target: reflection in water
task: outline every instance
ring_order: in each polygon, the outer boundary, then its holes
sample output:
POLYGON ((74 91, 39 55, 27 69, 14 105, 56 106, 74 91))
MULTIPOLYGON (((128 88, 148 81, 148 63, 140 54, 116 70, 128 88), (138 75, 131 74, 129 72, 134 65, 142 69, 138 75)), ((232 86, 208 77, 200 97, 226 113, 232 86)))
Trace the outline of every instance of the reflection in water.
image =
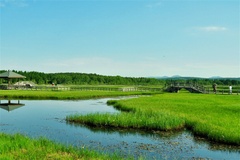
POLYGON ((133 135, 140 135, 144 137, 152 138, 153 136, 156 137, 163 137, 172 138, 177 137, 180 133, 181 135, 182 131, 167 131, 169 132, 164 131, 150 132, 146 130, 135 129, 117 128, 99 127, 94 126, 94 127, 82 124, 71 122, 66 121, 66 125, 67 124, 76 128, 82 127, 86 128, 95 133, 103 133, 110 134, 117 133, 121 136, 126 136, 130 134, 133 135))
MULTIPOLYGON (((196 136, 192 136, 195 138, 193 139, 196 143, 201 144, 208 144, 208 149, 214 151, 219 151, 234 152, 239 152, 240 154, 240 146, 234 145, 230 145, 214 142, 210 141, 204 138, 196 136)), ((239 158, 240 160, 240 157, 239 158)))
POLYGON ((12 103, 11 100, 8 100, 8 103, 1 103, 1 100, 0 103, 0 108, 1 108, 8 111, 9 112, 19 108, 25 105, 26 104, 21 104, 19 99, 17 103, 12 103))
MULTIPOLYGON (((152 139, 153 140, 157 141, 165 139, 164 145, 169 145, 170 150, 173 150, 173 148, 178 146, 179 147, 183 141, 183 136, 186 142, 187 139, 192 141, 196 144, 198 144, 207 145, 209 150, 216 151, 221 151, 231 153, 235 153, 233 152, 239 153, 240 151, 240 146, 227 145, 214 142, 210 142, 206 139, 201 137, 195 136, 189 130, 179 131, 167 131, 169 132, 164 131, 160 131, 154 132, 156 131, 150 131, 152 132, 147 131, 132 129, 112 128, 98 127, 94 127, 82 124, 79 124, 71 122, 66 121, 66 124, 77 128, 79 127, 83 127, 87 128, 93 132, 96 133, 113 134, 117 134, 122 137, 123 136, 130 136, 128 135, 135 136, 139 136, 152 139)), ((186 143, 182 143, 186 146, 189 145, 187 141, 186 143)), ((155 150, 159 149, 158 147, 154 147, 155 150)), ((152 151, 153 153, 153 149, 152 147, 152 151)))
POLYGON ((109 153, 117 152, 123 155, 132 155, 136 158, 143 155, 147 159, 201 159, 238 159, 240 155, 240 148, 238 147, 233 148, 233 146, 229 147, 208 142, 201 138, 192 135, 190 131, 172 132, 149 132, 138 130, 132 130, 104 128, 89 127, 77 124, 67 123, 65 119, 67 115, 79 113, 81 114, 96 113, 120 113, 112 107, 106 105, 106 101, 110 99, 96 99, 94 100, 68 101, 44 100, 22 100, 26 105, 20 109, 16 110, 13 112, 6 112, 0 109, 0 132, 9 133, 21 133, 34 138, 42 136, 54 141, 69 145, 86 147, 109 153))

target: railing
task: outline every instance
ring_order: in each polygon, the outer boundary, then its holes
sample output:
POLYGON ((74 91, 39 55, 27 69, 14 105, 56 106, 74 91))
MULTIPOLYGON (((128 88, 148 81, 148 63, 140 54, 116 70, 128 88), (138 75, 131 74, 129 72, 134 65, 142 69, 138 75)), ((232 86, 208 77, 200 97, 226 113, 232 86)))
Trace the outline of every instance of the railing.
POLYGON ((187 89, 188 90, 192 90, 190 91, 194 92, 192 91, 197 92, 205 93, 206 91, 205 87, 202 85, 200 85, 196 83, 172 83, 168 85, 167 84, 165 88, 167 89, 165 90, 174 91, 178 91, 183 88, 187 89))
POLYGON ((157 88, 139 87, 94 87, 88 86, 90 87, 74 86, 70 86, 72 87, 66 86, 18 86, 14 85, 8 86, 7 85, 2 88, 0 88, 0 89, 17 90, 46 90, 59 91, 68 90, 75 91, 73 90, 84 91, 120 91, 125 92, 138 91, 142 91, 142 92, 146 91, 157 92, 162 91, 162 88, 157 88))
MULTIPOLYGON (((182 89, 180 88, 191 89, 189 88, 193 89, 202 93, 208 94, 215 93, 213 90, 214 89, 210 86, 206 86, 200 85, 196 83, 173 83, 166 85, 165 84, 164 90, 169 91, 171 91, 172 88, 174 92, 175 91, 182 89), (177 90, 174 90, 175 89, 177 90)), ((221 87, 217 88, 216 94, 231 94, 228 88, 228 87, 225 86, 224 88, 221 87)), ((238 95, 240 94, 240 90, 239 86, 235 88, 233 88, 232 93, 232 94, 236 94, 238 95)))
MULTIPOLYGON (((190 91, 191 92, 196 92, 209 94, 214 93, 214 92, 211 86, 206 86, 200 85, 196 83, 170 83, 172 84, 167 84, 162 88, 140 87, 142 86, 130 87, 96 87, 86 86, 88 87, 82 86, 23 86, 9 85, 11 86, 5 85, 0 85, 0 90, 8 90, 6 89, 13 90, 45 90, 60 91, 69 90, 74 91, 72 90, 85 91, 113 91, 132 92, 136 91, 143 92, 158 92, 167 91, 174 92, 184 88, 190 91)), ((216 94, 230 94, 229 90, 227 86, 223 88, 219 87, 216 94)), ((232 91, 233 94, 240 94, 240 89, 239 87, 235 87, 232 91)))

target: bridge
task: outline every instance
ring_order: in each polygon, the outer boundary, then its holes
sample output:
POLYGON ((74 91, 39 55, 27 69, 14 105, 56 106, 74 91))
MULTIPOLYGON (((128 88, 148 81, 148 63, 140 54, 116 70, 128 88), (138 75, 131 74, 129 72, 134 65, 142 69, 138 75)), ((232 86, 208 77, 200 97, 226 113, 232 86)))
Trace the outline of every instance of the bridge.
POLYGON ((192 93, 206 93, 206 92, 205 88, 201 85, 196 84, 184 83, 173 83, 169 85, 168 84, 165 88, 165 91, 170 92, 179 92, 179 90, 183 89, 183 88, 187 90, 192 93))

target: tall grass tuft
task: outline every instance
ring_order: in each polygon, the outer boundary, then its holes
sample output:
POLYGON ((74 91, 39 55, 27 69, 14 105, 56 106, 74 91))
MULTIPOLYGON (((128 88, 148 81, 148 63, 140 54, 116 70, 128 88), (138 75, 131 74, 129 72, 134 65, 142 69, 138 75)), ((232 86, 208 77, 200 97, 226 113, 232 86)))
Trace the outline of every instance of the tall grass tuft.
POLYGON ((144 112, 138 109, 134 108, 127 107, 126 105, 122 105, 115 100, 109 100, 107 105, 112 105, 117 109, 124 111, 119 114, 112 114, 108 113, 102 114, 103 113, 98 113, 83 115, 76 114, 74 115, 70 115, 66 117, 67 121, 72 122, 86 124, 91 126, 106 127, 130 128, 134 129, 155 130, 167 131, 170 130, 177 130, 182 128, 185 126, 185 122, 183 118, 174 117, 169 114, 171 113, 162 113, 156 112, 153 110, 149 110, 144 112))
MULTIPOLYGON (((44 159, 72 160, 79 159, 100 159, 98 160, 105 159, 110 159, 108 160, 117 159, 115 160, 122 159, 126 159, 126 157, 124 158, 116 154, 109 155, 101 153, 84 148, 78 148, 69 146, 65 146, 53 142, 43 138, 35 139, 31 139, 25 136, 19 134, 11 135, 0 133, 0 159, 9 160, 14 160, 18 159, 21 160, 44 159)), ((128 158, 127 156, 127 159, 134 159, 130 157, 128 158)))
POLYGON ((239 96, 235 95, 215 95, 199 94, 181 93, 179 94, 166 94, 156 95, 149 97, 144 97, 114 101, 110 101, 107 103, 112 105, 116 108, 123 111, 119 114, 102 114, 76 115, 67 116, 66 120, 73 122, 81 123, 93 126, 109 127, 132 128, 150 130, 164 130, 164 131, 181 129, 185 127, 193 131, 193 133, 207 138, 210 140, 230 144, 240 145, 240 109, 239 96))

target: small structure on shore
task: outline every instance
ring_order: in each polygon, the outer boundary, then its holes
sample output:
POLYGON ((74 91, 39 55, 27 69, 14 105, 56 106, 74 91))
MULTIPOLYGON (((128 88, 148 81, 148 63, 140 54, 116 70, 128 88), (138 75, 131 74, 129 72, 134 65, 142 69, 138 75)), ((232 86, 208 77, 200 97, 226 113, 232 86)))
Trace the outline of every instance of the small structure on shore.
POLYGON ((17 109, 25 105, 19 102, 21 101, 19 99, 17 103, 12 103, 11 100, 8 100, 8 103, 1 103, 1 100, 0 103, 0 108, 1 108, 9 112, 13 110, 17 109))
POLYGON ((8 71, 0 74, 0 78, 5 79, 7 79, 8 83, 8 89, 10 89, 11 80, 14 79, 19 79, 26 78, 26 77, 16 73, 9 70, 8 71))
POLYGON ((34 82, 30 81, 18 81, 20 82, 16 82, 16 83, 12 85, 19 87, 26 88, 30 88, 36 86, 36 84, 34 82))

